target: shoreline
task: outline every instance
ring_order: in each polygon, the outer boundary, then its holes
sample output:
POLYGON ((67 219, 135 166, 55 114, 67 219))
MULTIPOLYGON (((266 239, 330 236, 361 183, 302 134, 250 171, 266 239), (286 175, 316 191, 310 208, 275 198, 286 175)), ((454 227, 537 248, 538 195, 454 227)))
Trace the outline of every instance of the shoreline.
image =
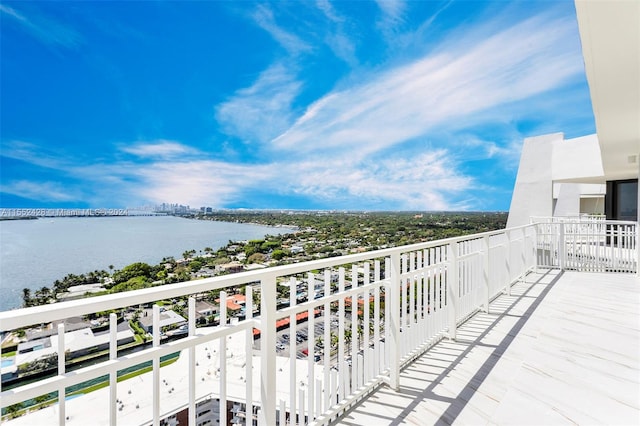
MULTIPOLYGON (((10 305, 2 308, 0 311, 9 311, 24 308, 24 301, 22 297, 24 289, 29 289, 32 294, 45 287, 52 289, 56 281, 63 281, 67 276, 72 275, 78 276, 89 275, 95 272, 104 271, 111 275, 118 270, 135 263, 146 263, 153 267, 157 267, 162 264, 164 259, 168 259, 172 258, 177 261, 182 259, 180 254, 169 255, 164 253, 155 261, 150 261, 138 258, 129 260, 119 268, 108 269, 107 265, 111 266, 111 264, 116 263, 111 257, 109 261, 100 262, 105 266, 100 266, 95 270, 86 269, 82 272, 65 272, 51 277, 44 283, 36 283, 31 286, 12 287, 8 286, 3 289, 3 296, 10 305), (13 299, 14 303, 10 303, 13 299)), ((194 257, 201 257, 205 248, 212 248, 214 252, 225 249, 246 239, 242 237, 238 237, 231 240, 216 236, 220 241, 216 244, 206 244, 202 246, 192 246, 183 251, 194 251, 194 257)), ((226 223, 236 225, 246 225, 277 230, 281 230, 276 235, 284 235, 295 231, 292 227, 288 232, 281 232, 287 226, 276 226, 257 223, 251 223, 235 221, 215 221, 219 223, 226 223)), ((179 215, 157 215, 157 217, 164 218, 173 217, 183 219, 194 219, 199 220, 199 218, 179 215)), ((130 218, 137 217, 146 219, 155 218, 155 216, 130 215, 132 216, 111 216, 112 217, 130 218)), ((82 217, 58 217, 61 219, 73 218, 78 219, 101 217, 99 216, 86 216, 82 217)), ((263 238, 273 234, 269 232, 265 232, 254 238, 263 238)), ((84 263, 80 261, 76 264, 81 265, 84 263)), ((22 280, 26 282, 30 280, 28 278, 22 280)), ((109 216, 102 216, 103 219, 109 216)))

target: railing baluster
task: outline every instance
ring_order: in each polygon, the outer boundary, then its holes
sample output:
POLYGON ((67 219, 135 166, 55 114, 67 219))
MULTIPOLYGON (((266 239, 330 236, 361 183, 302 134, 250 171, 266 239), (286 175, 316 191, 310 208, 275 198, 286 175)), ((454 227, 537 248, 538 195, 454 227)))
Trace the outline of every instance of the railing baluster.
MULTIPOLYGON (((160 404, 160 385, 159 356, 155 354, 152 361, 153 367, 153 422, 154 426, 159 426, 160 420, 159 416, 160 404)), ((153 320, 152 327, 153 347, 156 348, 160 345, 160 306, 154 303, 152 310, 153 320)))
MULTIPOLYGON (((352 293, 351 300, 351 360, 352 364, 350 369, 351 373, 351 392, 354 392, 358 387, 358 381, 356 365, 356 360, 359 349, 358 328, 359 297, 357 293, 352 293)), ((358 265, 352 265, 351 278, 351 288, 354 289, 358 287, 358 265)))
MULTIPOLYGON (((246 424, 252 426, 253 426, 253 340, 253 327, 248 327, 245 333, 245 373, 246 383, 245 387, 246 399, 246 424)), ((250 322, 253 318, 253 287, 247 284, 245 294, 246 299, 245 306, 245 320, 250 322)))
MULTIPOLYGON (((374 360, 373 358, 374 366, 373 374, 376 375, 381 371, 380 360, 380 296, 380 286, 377 284, 374 289, 374 360)), ((380 261, 375 259, 374 266, 374 282, 378 283, 381 281, 380 272, 380 261)))
MULTIPOLYGON (((58 357, 58 375, 62 377, 65 373, 65 363, 66 359, 65 352, 65 327, 64 322, 57 325, 58 334, 57 335, 58 349, 57 353, 58 357)), ((66 390, 64 384, 59 387, 58 394, 59 417, 58 421, 61 426, 66 423, 66 390)))
MULTIPOLYGON (((188 349, 189 363, 189 376, 188 387, 189 401, 188 412, 189 424, 196 424, 196 404, 195 400, 196 396, 195 390, 196 382, 196 354, 197 346, 193 345, 188 349)), ((188 298, 188 336, 193 338, 196 334, 196 300, 192 296, 188 298)))
POLYGON ((302 425, 306 424, 305 419, 305 406, 304 408, 305 392, 304 390, 301 386, 298 390, 298 399, 300 402, 299 407, 298 424, 302 425))
POLYGON ((338 371, 332 368, 331 370, 330 385, 330 406, 336 405, 339 400, 342 400, 337 393, 338 385, 339 387, 338 376, 338 371))
POLYGON ((457 317, 459 276, 458 256, 456 243, 450 243, 448 246, 448 250, 447 255, 448 259, 446 279, 446 287, 447 299, 446 299, 448 315, 448 336, 450 340, 455 340, 456 338, 457 317))
POLYGON ((276 316, 277 308, 276 303, 277 297, 276 286, 277 284, 275 275, 265 273, 260 282, 261 290, 261 388, 261 407, 259 421, 260 426, 272 425, 275 421, 276 369, 275 357, 276 331, 276 316))
MULTIPOLYGON (((328 410, 330 407, 330 396, 328 386, 330 382, 331 350, 332 345, 331 338, 331 320, 332 310, 329 302, 325 302, 324 309, 324 336, 323 340, 324 382, 324 411, 328 410)), ((328 267, 324 272, 324 281, 325 297, 331 296, 331 271, 328 267)))
POLYGON ((404 276, 406 275, 408 268, 407 254, 402 254, 401 259, 401 267, 399 281, 401 294, 400 299, 400 318, 399 316, 401 334, 399 334, 399 338, 400 356, 404 356, 406 353, 406 344, 408 332, 408 318, 407 307, 408 303, 407 296, 407 289, 408 279, 404 276))
MULTIPOLYGON (((293 312, 290 316, 289 331, 289 353, 290 371, 289 396, 290 412, 292 417, 291 424, 295 424, 295 420, 297 404, 297 395, 296 391, 297 387, 297 371, 296 367, 297 349, 297 323, 296 316, 293 312)), ((295 277, 290 277, 290 306, 293 307, 297 305, 297 281, 295 277)))
POLYGON ((370 342, 370 303, 371 303, 369 295, 370 273, 370 265, 367 261, 364 265, 364 283, 365 289, 363 297, 364 304, 363 305, 363 315, 364 319, 362 324, 363 330, 363 343, 362 345, 365 357, 364 359, 365 363, 365 373, 364 382, 366 382, 370 379, 369 370, 370 359, 368 350, 370 342))
POLYGON ((284 400, 280 400, 279 409, 279 425, 281 426, 285 426, 287 422, 286 421, 286 401, 284 400))
POLYGON ((384 351, 384 371, 390 364, 390 344, 391 340, 390 333, 391 304, 391 256, 385 258, 385 268, 384 272, 386 285, 384 289, 385 298, 384 315, 384 334, 385 338, 384 351))
MULTIPOLYGON (((315 387, 316 403, 315 405, 316 409, 314 418, 315 417, 316 418, 321 416, 323 411, 322 408, 322 393, 323 385, 322 380, 318 379, 315 379, 315 387)), ((327 409, 326 407, 325 410, 327 409)))
MULTIPOLYGON (((114 371, 109 374, 109 421, 110 426, 115 426, 117 422, 116 400, 117 398, 117 371, 114 371)), ((114 312, 109 315, 110 338, 109 349, 109 358, 112 362, 117 359, 117 316, 114 312)))
POLYGON ((416 347, 416 337, 415 333, 416 329, 415 324, 415 301, 416 280, 415 275, 415 253, 412 251, 409 255, 409 274, 407 275, 409 296, 408 298, 409 306, 409 314, 407 320, 408 327, 406 335, 406 339, 408 346, 403 354, 405 355, 414 347, 416 347))
MULTIPOLYGON (((308 317, 307 338, 307 377, 308 389, 307 393, 308 403, 308 411, 309 421, 313 420, 315 395, 314 394, 315 386, 314 388, 315 372, 314 368, 315 364, 314 356, 315 334, 315 307, 311 306, 307 312, 308 317)), ((315 300, 315 274, 310 272, 307 277, 308 283, 308 293, 309 301, 315 300)), ((303 405, 303 401, 301 401, 301 405, 303 405)))
MULTIPOLYGON (((345 351, 344 344, 345 334, 344 330, 345 312, 345 302, 344 297, 340 297, 339 302, 339 309, 338 314, 339 318, 338 323, 338 351, 339 373, 340 383, 339 381, 338 395, 338 399, 341 400, 346 397, 346 387, 348 380, 346 373, 345 351)), ((345 269, 341 266, 339 269, 339 292, 342 293, 345 289, 345 269)))
POLYGON ((394 391, 399 391, 400 367, 400 349, 399 345, 400 341, 400 305, 399 301, 400 297, 400 287, 402 286, 400 258, 399 252, 395 252, 391 254, 390 269, 389 300, 385 300, 385 305, 390 305, 390 310, 389 315, 385 319, 385 329, 388 324, 389 331, 385 340, 385 346, 389 346, 390 360, 389 358, 390 368, 390 386, 394 391))
MULTIPOLYGON (((223 337, 219 339, 219 368, 220 372, 219 379, 220 421, 221 425, 227 425, 227 342, 227 337, 223 337)), ((220 291, 220 327, 227 327, 227 295, 226 291, 220 291)))

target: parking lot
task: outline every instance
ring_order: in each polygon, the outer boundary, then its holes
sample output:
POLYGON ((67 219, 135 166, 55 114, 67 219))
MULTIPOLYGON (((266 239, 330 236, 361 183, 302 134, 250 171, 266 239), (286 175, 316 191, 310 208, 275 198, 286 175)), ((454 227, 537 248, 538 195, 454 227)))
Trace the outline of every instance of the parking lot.
MULTIPOLYGON (((292 348, 295 347, 295 356, 299 359, 306 359, 310 350, 314 358, 315 362, 323 362, 324 349, 319 348, 316 351, 316 341, 319 337, 324 341, 325 319, 322 313, 313 320, 314 324, 313 330, 309 330, 310 321, 306 321, 295 325, 295 334, 291 335, 291 328, 285 328, 277 332, 276 343, 275 350, 279 356, 287 357, 291 356, 292 348)), ((330 328, 334 335, 338 335, 339 320, 337 314, 331 314, 330 323, 330 328)), ((345 316, 344 324, 345 330, 350 330, 351 324, 351 314, 345 316)), ((260 349, 260 339, 256 339, 254 345, 255 350, 260 349)), ((335 361, 336 356, 335 354, 331 357, 335 361)))

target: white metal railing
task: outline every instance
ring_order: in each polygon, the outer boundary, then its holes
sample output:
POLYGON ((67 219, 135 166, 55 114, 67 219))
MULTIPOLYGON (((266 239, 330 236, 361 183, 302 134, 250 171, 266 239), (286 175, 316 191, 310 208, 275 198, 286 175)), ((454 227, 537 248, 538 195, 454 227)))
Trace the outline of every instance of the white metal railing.
MULTIPOLYGON (((71 402, 64 399, 68 387, 105 375, 109 377, 108 405, 104 412, 92 408, 91 424, 156 424, 184 409, 188 410, 189 424, 196 424, 197 402, 214 398, 218 402, 220 425, 229 422, 266 425, 279 424, 327 424, 383 383, 398 390, 401 368, 444 337, 455 338, 457 326, 480 309, 488 310, 490 300, 503 292, 510 292, 511 284, 537 265, 553 267, 559 256, 562 224, 539 224, 516 228, 241 273, 0 313, 0 328, 3 332, 100 312, 188 296, 188 337, 161 344, 159 321, 161 313, 157 303, 153 309, 153 342, 150 348, 124 355, 117 352, 117 318, 115 312, 110 315, 110 349, 108 359, 70 372, 65 372, 65 325, 58 326, 58 371, 53 377, 2 391, 0 405, 4 408, 52 392, 58 392, 58 424, 72 423, 78 415, 74 404, 93 395, 88 393, 71 402), (213 290, 221 290, 219 306, 226 307, 226 298, 239 286, 245 289, 247 317, 241 321, 230 321, 222 308, 220 325, 215 327, 196 327, 195 301, 201 295, 213 290), (129 397, 117 383, 117 371, 149 361, 147 411, 121 402, 129 397), (173 366, 160 367, 160 358, 180 351, 181 381, 170 379, 180 387, 169 397, 159 379, 173 366), (290 290, 288 307, 278 307, 277 287, 287 283, 290 290), (289 343, 289 356, 279 356, 276 347, 287 335, 289 343), (296 291, 296 283, 307 282, 307 297, 300 300, 296 291), (228 359, 229 345, 241 345, 235 353, 243 362, 228 359), (252 303, 254 292, 259 296, 259 310, 254 317, 252 303), (289 326, 278 330, 284 321, 289 326)), ((567 265, 574 261, 576 251, 567 250, 567 265)), ((583 235, 565 227, 565 235, 583 235)), ((637 249, 626 238, 625 249, 637 249)), ((617 235, 626 237, 630 230, 617 235)))
POLYGON ((540 221, 536 223, 537 241, 537 262, 540 266, 580 271, 603 272, 617 272, 638 273, 638 252, 637 248, 638 232, 637 222, 596 220, 592 221, 578 220, 570 220, 562 221, 550 220, 546 222, 540 221))
POLYGON ((603 221, 607 220, 606 215, 600 214, 579 214, 581 215, 557 216, 534 216, 530 217, 530 223, 566 223, 585 222, 590 223, 598 221, 603 221))

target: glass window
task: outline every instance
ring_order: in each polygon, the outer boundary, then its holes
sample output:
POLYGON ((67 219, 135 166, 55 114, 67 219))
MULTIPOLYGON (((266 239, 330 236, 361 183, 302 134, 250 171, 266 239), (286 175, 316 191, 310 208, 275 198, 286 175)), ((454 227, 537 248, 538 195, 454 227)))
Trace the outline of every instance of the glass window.
POLYGON ((638 180, 634 181, 623 181, 617 182, 615 190, 616 191, 614 204, 617 218, 619 220, 625 220, 636 221, 638 217, 637 207, 638 209, 638 180))

